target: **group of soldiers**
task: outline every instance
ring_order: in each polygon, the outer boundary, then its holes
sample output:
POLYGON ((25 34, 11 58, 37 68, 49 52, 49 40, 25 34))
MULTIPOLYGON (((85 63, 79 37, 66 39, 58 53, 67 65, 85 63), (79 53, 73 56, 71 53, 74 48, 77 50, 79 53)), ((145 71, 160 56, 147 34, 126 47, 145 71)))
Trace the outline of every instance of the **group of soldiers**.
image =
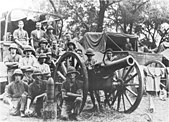
MULTIPOLYGON (((82 49, 76 49, 76 44, 68 40, 65 44, 58 41, 57 37, 53 33, 54 28, 50 25, 47 29, 47 33, 41 30, 41 23, 37 22, 36 27, 37 29, 31 32, 31 42, 28 41, 28 36, 27 32, 23 28, 24 24, 21 20, 18 23, 18 29, 14 31, 13 37, 15 43, 12 43, 9 48, 9 55, 5 56, 4 62, 7 67, 8 77, 8 85, 6 85, 4 96, 4 102, 9 103, 10 107, 10 114, 15 116, 20 115, 21 117, 30 116, 35 116, 40 117, 42 116, 43 104, 47 95, 46 90, 46 85, 49 80, 53 80, 52 78, 55 67, 58 59, 61 54, 61 51, 66 51, 73 52, 77 53, 80 57, 84 59, 82 53, 82 49), (63 50, 59 50, 59 46, 61 49, 63 50)), ((67 70, 66 79, 62 85, 62 95, 64 102, 62 106, 61 119, 68 120, 72 119, 74 120, 78 120, 78 115, 82 101, 83 95, 83 90, 82 92, 83 86, 83 82, 78 80, 76 77, 79 73, 73 66, 69 66, 67 70)), ((87 59, 88 60, 84 61, 89 73, 92 68, 96 64, 96 60, 92 58, 95 55, 93 50, 89 48, 86 52, 87 59)), ((104 61, 108 63, 113 61, 112 57, 113 51, 109 49, 107 52, 107 59, 104 61)))

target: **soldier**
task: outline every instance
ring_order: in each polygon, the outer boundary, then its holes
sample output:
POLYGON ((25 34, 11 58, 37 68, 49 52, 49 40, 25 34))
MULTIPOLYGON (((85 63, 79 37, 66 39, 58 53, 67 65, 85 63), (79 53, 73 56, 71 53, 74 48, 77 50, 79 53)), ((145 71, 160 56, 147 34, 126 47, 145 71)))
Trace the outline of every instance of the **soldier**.
POLYGON ((117 57, 118 56, 113 56, 113 50, 110 48, 109 47, 106 51, 106 54, 107 58, 105 60, 105 64, 107 65, 112 63, 117 57))
POLYGON ((93 68, 93 67, 97 61, 95 59, 91 58, 95 55, 93 50, 91 48, 87 49, 87 50, 85 54, 87 57, 87 61, 86 59, 85 64, 88 70, 94 69, 93 68))
POLYGON ((39 43, 39 48, 36 49, 36 54, 37 56, 41 54, 39 53, 45 53, 45 54, 51 50, 46 46, 48 45, 48 41, 44 38, 42 38, 39 43))
POLYGON ((35 70, 37 68, 38 64, 37 60, 34 56, 33 54, 35 53, 33 48, 32 47, 28 45, 29 46, 26 46, 23 52, 25 55, 25 57, 21 58, 21 60, 19 62, 19 67, 24 70, 29 69, 35 70))
POLYGON ((53 41, 52 44, 51 48, 52 56, 53 58, 58 59, 59 55, 59 47, 58 49, 57 41, 53 41))
POLYGON ((67 43, 67 49, 68 47, 67 51, 74 52, 75 52, 76 46, 74 42, 71 41, 67 43))
POLYGON ((18 46, 17 45, 13 43, 14 44, 11 44, 9 48, 10 54, 5 57, 4 62, 7 67, 8 67, 7 71, 8 75, 8 83, 9 83, 13 80, 11 79, 12 77, 13 71, 18 68, 19 61, 22 57, 18 54, 17 53, 18 46))
POLYGON ((76 120, 80 120, 79 116, 78 116, 80 108, 82 101, 82 97, 83 93, 82 90, 83 86, 82 81, 77 80, 76 77, 76 76, 80 74, 79 73, 74 67, 70 66, 69 65, 66 76, 66 80, 67 81, 63 82, 62 89, 63 102, 61 115, 62 117, 62 119, 67 120, 71 119, 76 120), (72 112, 73 109, 73 114, 72 112))
POLYGON ((36 49, 40 46, 38 45, 40 41, 41 38, 45 38, 45 30, 44 32, 41 28, 41 24, 42 23, 38 22, 36 24, 36 30, 33 30, 31 33, 31 43, 32 47, 34 47, 36 49))
POLYGON ((53 41, 57 41, 57 37, 54 33, 55 30, 50 24, 47 29, 45 38, 46 38, 50 46, 51 46, 51 45, 53 41))
POLYGON ((37 117, 41 117, 41 110, 43 107, 43 102, 46 96, 47 96, 46 91, 46 82, 42 80, 42 75, 41 71, 37 70, 35 70, 32 75, 32 76, 34 80, 34 82, 29 85, 28 90, 27 108, 26 109, 25 114, 29 115, 33 113, 34 111, 37 115, 37 117), (30 109, 31 103, 35 105, 33 109, 34 109, 33 111, 30 109))
POLYGON ((32 69, 27 69, 23 70, 24 74, 23 81, 29 85, 30 84, 33 82, 32 74, 34 70, 32 69))
POLYGON ((14 116, 19 115, 19 113, 21 117, 24 117, 25 116, 24 112, 25 108, 27 95, 28 89, 28 85, 22 81, 23 75, 22 71, 20 69, 16 69, 13 74, 14 80, 14 81, 9 84, 7 88, 7 100, 9 104, 11 109, 10 114, 14 116))
POLYGON ((126 39, 125 50, 128 51, 133 51, 133 48, 131 42, 130 44, 130 39, 128 38, 126 39))
POLYGON ((28 39, 29 39, 27 31, 26 31, 23 29, 24 25, 23 21, 19 21, 18 23, 18 27, 20 27, 14 31, 13 36, 16 43, 23 49, 24 49, 25 45, 26 45, 30 44, 28 43, 28 39))
POLYGON ((39 70, 43 73, 41 74, 48 73, 46 74, 50 73, 49 74, 51 73, 49 65, 45 63, 47 57, 46 54, 42 53, 41 53, 38 58, 39 65, 38 66, 38 70, 39 70))

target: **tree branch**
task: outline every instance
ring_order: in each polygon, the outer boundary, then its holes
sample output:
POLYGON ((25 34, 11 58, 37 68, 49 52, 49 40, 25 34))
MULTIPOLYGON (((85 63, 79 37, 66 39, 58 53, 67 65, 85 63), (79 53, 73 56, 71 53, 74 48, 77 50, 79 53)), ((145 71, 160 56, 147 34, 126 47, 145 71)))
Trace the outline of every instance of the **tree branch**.
POLYGON ((49 1, 52 6, 54 10, 54 13, 57 13, 57 11, 53 1, 51 0, 49 0, 49 1))

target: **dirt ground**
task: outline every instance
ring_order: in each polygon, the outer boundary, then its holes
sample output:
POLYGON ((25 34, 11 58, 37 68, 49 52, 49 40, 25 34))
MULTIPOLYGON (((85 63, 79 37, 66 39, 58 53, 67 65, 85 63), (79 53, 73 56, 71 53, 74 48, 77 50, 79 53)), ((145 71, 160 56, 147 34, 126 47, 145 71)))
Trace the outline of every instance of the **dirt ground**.
MULTIPOLYGON (((119 113, 115 111, 109 109, 105 109, 103 113, 99 112, 92 112, 87 109, 90 108, 91 108, 91 104, 88 104, 91 102, 87 102, 86 106, 81 115, 83 121, 88 122, 128 122, 169 122, 169 99, 168 97, 166 101, 161 101, 158 97, 154 97, 155 111, 154 113, 150 113, 148 110, 148 104, 149 106, 148 98, 145 96, 144 96, 139 106, 133 113, 129 114, 125 114, 119 113)), ((42 119, 32 118, 22 118, 18 116, 10 116, 9 113, 9 107, 1 101, 0 102, 0 122, 40 122, 44 121, 42 119)), ((57 121, 61 122, 61 120, 57 120, 57 121)))

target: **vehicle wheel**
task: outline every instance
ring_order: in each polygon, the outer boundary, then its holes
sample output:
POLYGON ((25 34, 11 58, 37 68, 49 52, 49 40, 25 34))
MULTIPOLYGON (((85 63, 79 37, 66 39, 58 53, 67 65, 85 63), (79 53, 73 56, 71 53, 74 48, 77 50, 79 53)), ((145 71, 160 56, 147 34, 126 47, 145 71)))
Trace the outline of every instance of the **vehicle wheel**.
POLYGON ((117 81, 115 82, 113 82, 116 87, 112 94, 113 94, 110 101, 111 107, 115 110, 119 112, 126 113, 130 113, 134 111, 139 105, 142 98, 143 92, 143 83, 141 71, 137 62, 134 60, 135 61, 134 65, 126 67, 116 71, 117 79, 117 81))
MULTIPOLYGON (((62 84, 66 79, 66 75, 68 66, 70 66, 70 65, 76 68, 76 69, 80 74, 77 78, 83 82, 83 99, 80 111, 80 113, 83 109, 87 98, 88 88, 88 76, 86 68, 84 64, 77 54, 71 52, 67 52, 63 54, 60 58, 57 63, 56 68, 54 72, 54 80, 56 85, 55 86, 55 97, 57 92, 57 94, 60 94, 61 92, 61 86, 62 84), (61 85, 59 85, 57 84, 61 84, 61 85)), ((60 96, 59 98, 55 98, 57 99, 61 102, 58 102, 62 104, 62 100, 60 100, 60 96)))

